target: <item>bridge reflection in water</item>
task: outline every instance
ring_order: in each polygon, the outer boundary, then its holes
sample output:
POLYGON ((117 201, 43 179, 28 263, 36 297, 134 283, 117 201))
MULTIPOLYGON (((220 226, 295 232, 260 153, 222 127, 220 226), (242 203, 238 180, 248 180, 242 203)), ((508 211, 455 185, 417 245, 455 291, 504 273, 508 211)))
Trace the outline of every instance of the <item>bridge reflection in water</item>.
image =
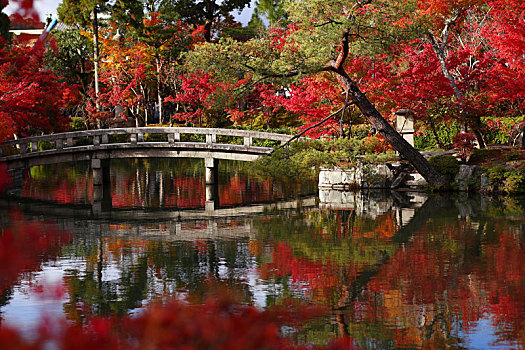
POLYGON ((45 164, 54 164, 67 162, 90 161, 93 180, 93 211, 98 212, 111 210, 111 179, 110 175, 111 159, 134 158, 204 158, 205 174, 206 192, 206 210, 213 211, 218 203, 216 186, 218 174, 219 160, 253 161, 262 155, 269 154, 273 148, 268 146, 281 144, 290 140, 291 136, 287 135, 243 130, 200 128, 122 128, 80 131, 24 138, 2 143, 0 160, 7 165, 16 184, 20 185, 23 180, 24 169, 45 164))

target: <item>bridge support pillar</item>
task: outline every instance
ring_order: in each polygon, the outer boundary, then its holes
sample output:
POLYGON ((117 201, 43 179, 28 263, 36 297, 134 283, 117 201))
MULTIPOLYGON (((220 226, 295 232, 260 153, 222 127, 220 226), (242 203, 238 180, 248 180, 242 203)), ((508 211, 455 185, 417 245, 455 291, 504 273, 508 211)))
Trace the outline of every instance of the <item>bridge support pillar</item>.
POLYGON ((30 168, 17 168, 8 170, 8 173, 12 182, 6 186, 5 191, 11 193, 16 193, 17 195, 21 195, 23 190, 24 182, 30 175, 30 168))
POLYGON ((95 214, 99 214, 103 211, 110 210, 112 206, 111 190, 110 167, 110 160, 92 159, 91 164, 93 175, 93 204, 92 209, 95 214))
POLYGON ((207 185, 212 184, 214 184, 218 182, 218 159, 210 158, 205 158, 205 182, 207 185))
POLYGON ((219 207, 219 199, 218 184, 207 184, 206 187, 206 191, 205 212, 208 213, 213 213, 214 210, 219 207))

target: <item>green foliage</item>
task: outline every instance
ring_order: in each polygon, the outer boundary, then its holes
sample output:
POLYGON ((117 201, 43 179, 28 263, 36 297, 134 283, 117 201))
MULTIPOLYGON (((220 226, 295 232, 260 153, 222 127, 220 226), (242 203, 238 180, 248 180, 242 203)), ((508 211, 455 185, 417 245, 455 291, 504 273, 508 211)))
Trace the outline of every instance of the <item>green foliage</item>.
POLYGON ((108 139, 109 143, 125 143, 129 142, 130 136, 126 134, 116 134, 112 135, 108 135, 108 139))
POLYGON ((206 136, 205 135, 197 134, 181 134, 181 142, 205 142, 206 140, 206 136))
POLYGON ((496 192, 500 191, 505 192, 509 194, 520 193, 525 190, 525 176, 522 169, 516 168, 507 168, 501 165, 495 165, 497 166, 490 167, 487 172, 491 183, 491 192, 496 192))
POLYGON ((254 12, 252 16, 252 21, 256 18, 262 22, 262 19, 266 19, 269 23, 269 27, 274 27, 279 26, 284 27, 287 23, 287 15, 284 9, 284 0, 257 0, 255 6, 254 12))
POLYGON ((67 24, 71 25, 75 24, 85 28, 89 27, 92 23, 92 13, 95 6, 97 6, 98 13, 99 12, 106 10, 106 0, 62 0, 57 9, 58 14, 61 21, 67 24))
POLYGON ((211 31, 219 24, 228 17, 232 11, 241 11, 250 4, 250 0, 226 0, 222 1, 210 0, 199 1, 177 0, 166 0, 162 2, 161 11, 167 14, 177 14, 180 20, 196 25, 203 25, 205 31, 204 35, 206 40, 210 42, 215 33, 211 31))
MULTIPOLYGON (((434 135, 430 127, 422 124, 417 124, 416 129, 418 130, 414 136, 414 145, 416 149, 425 150, 438 148, 438 144, 434 135)), ((435 130, 437 135, 438 141, 442 144, 446 146, 453 144, 453 138, 460 130, 459 125, 454 121, 451 122, 443 122, 439 123, 439 127, 435 130)))
POLYGON ((87 128, 86 119, 82 117, 71 117, 71 120, 70 125, 71 131, 76 131, 87 130, 87 128))
POLYGON ((38 144, 38 150, 41 151, 49 150, 54 148, 54 145, 49 141, 39 141, 38 144))
POLYGON ((55 47, 46 51, 45 57, 47 66, 51 69, 56 72, 68 82, 74 84, 79 84, 82 88, 82 92, 86 93, 92 80, 91 66, 92 67, 91 59, 93 52, 93 45, 91 41, 77 30, 67 29, 53 34, 55 47))
POLYGON ((489 179, 494 182, 503 182, 506 177, 507 170, 506 170, 504 166, 500 165, 496 165, 488 169, 488 171, 489 179))
POLYGON ((358 139, 362 139, 366 137, 370 134, 370 125, 366 124, 361 124, 353 126, 352 125, 351 132, 351 136, 358 139))
POLYGON ((168 141, 168 137, 167 134, 161 134, 153 133, 151 134, 145 134, 145 141, 148 142, 166 142, 168 141))
POLYGON ((219 143, 232 144, 241 145, 244 143, 244 139, 243 137, 233 136, 221 135, 217 135, 217 142, 219 143))
POLYGON ((472 154, 469 159, 469 164, 480 164, 491 157, 496 153, 500 153, 500 150, 489 149, 485 148, 487 149, 474 149, 472 154))
POLYGON ((459 172, 459 163, 455 157, 448 155, 439 155, 430 158, 429 163, 441 174, 447 177, 451 182, 459 172))
POLYGON ((506 175, 507 175, 503 183, 503 190, 508 193, 515 193, 522 192, 523 190, 524 180, 525 178, 522 172, 516 169, 510 171, 508 171, 506 175))
POLYGON ((336 138, 334 139, 319 139, 294 142, 288 148, 278 149, 270 156, 261 158, 252 164, 252 168, 259 173, 269 175, 274 178, 286 181, 301 178, 308 178, 316 176, 320 168, 339 166, 343 168, 350 168, 363 165, 366 169, 366 164, 375 164, 395 159, 397 155, 392 151, 377 154, 365 152, 364 141, 354 138, 336 138))
POLYGON ((93 138, 91 137, 77 137, 79 138, 75 138, 75 146, 93 145, 93 138))

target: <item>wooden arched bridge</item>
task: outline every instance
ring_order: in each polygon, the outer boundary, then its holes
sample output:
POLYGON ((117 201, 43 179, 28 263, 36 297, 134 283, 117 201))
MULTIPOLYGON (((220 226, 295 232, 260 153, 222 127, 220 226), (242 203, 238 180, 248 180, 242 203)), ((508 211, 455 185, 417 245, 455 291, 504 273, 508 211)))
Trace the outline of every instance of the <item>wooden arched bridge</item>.
MULTIPOLYGON (((222 159, 244 161, 252 161, 261 156, 271 152, 272 148, 268 146, 268 141, 279 144, 287 142, 292 136, 288 135, 244 130, 208 128, 174 127, 146 127, 142 128, 121 128, 90 130, 52 134, 8 141, 3 143, 4 152, 0 156, 0 161, 4 162, 11 169, 25 168, 38 165, 82 161, 91 161, 94 169, 100 168, 100 161, 105 159, 154 157, 163 158, 204 158, 207 169, 216 169, 216 160, 222 159)), ((207 183, 214 183, 212 170, 207 174, 207 183)))
MULTIPOLYGON (((217 180, 218 160, 252 161, 263 155, 271 153, 273 146, 285 143, 291 139, 291 135, 243 130, 208 128, 174 127, 143 127, 141 128, 123 128, 103 129, 69 132, 30 137, 4 142, 0 148, 0 162, 4 162, 12 173, 22 173, 15 171, 39 165, 83 161, 90 161, 93 172, 94 195, 95 201, 104 196, 103 186, 109 189, 109 160, 123 158, 204 158, 206 185, 213 185, 217 180)), ((213 201, 213 190, 207 190, 207 201, 213 201)))

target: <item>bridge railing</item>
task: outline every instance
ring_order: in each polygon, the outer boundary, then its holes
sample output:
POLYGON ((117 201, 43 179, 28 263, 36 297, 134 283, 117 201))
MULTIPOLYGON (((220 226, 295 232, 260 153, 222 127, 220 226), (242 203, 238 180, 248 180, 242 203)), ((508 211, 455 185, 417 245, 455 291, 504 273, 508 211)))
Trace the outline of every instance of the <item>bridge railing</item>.
POLYGON ((2 147, 16 148, 19 152, 11 150, 8 154, 13 152, 23 154, 30 153, 34 153, 51 149, 59 150, 72 147, 89 145, 96 146, 113 143, 135 144, 148 142, 146 135, 157 134, 167 135, 162 142, 170 144, 182 143, 181 135, 205 135, 205 139, 204 143, 212 145, 215 144, 230 144, 224 142, 228 137, 233 138, 242 138, 243 146, 248 147, 254 147, 254 140, 268 140, 283 143, 287 142, 291 137, 290 135, 253 131, 229 129, 207 128, 175 127, 141 127, 139 128, 121 128, 103 129, 69 132, 30 137, 7 141, 2 144, 0 148, 0 156, 2 156, 2 147), (124 136, 124 141, 111 142, 110 135, 129 135, 129 138, 124 136), (39 148, 39 142, 47 142, 46 148, 42 150, 42 143, 39 148), (221 142, 217 142, 217 136, 224 136, 221 142))

